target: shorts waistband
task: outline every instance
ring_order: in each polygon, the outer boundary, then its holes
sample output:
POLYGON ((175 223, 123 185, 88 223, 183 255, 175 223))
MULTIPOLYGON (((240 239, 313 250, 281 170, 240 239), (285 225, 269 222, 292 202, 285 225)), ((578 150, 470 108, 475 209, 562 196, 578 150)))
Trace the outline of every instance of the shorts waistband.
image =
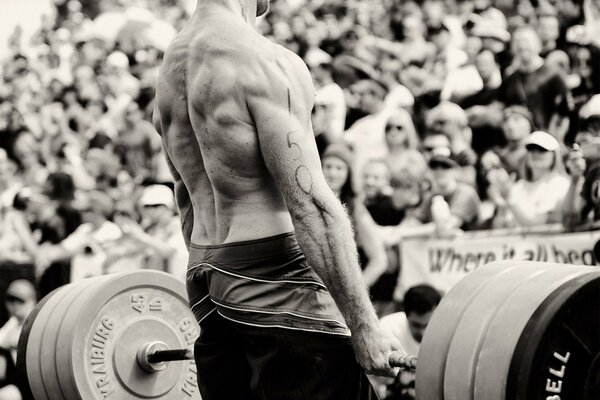
POLYGON ((276 255, 299 251, 299 246, 295 236, 295 232, 289 232, 272 236, 256 239, 227 243, 216 245, 199 245, 194 243, 190 243, 189 254, 190 252, 190 262, 215 261, 227 263, 228 262, 235 262, 248 260, 267 259, 276 255))

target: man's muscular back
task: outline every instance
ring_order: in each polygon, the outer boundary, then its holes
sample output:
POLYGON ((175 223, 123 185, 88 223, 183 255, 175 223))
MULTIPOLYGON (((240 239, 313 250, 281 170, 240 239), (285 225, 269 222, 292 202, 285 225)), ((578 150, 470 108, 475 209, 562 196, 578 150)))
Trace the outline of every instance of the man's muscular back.
POLYGON ((217 244, 265 237, 294 230, 284 197, 277 188, 264 160, 255 123, 247 104, 247 97, 253 91, 270 90, 266 80, 278 80, 286 85, 276 85, 277 89, 287 91, 287 102, 278 105, 290 118, 289 127, 282 127, 281 136, 285 137, 288 128, 304 135, 310 134, 310 112, 314 95, 310 77, 303 63, 296 55, 258 35, 242 20, 232 19, 229 13, 216 11, 206 15, 196 14, 167 50, 158 80, 154 118, 176 183, 177 203, 181 211, 186 239, 197 244, 217 244), (291 107, 302 109, 292 114, 291 107), (299 121, 298 114, 306 117, 299 121))

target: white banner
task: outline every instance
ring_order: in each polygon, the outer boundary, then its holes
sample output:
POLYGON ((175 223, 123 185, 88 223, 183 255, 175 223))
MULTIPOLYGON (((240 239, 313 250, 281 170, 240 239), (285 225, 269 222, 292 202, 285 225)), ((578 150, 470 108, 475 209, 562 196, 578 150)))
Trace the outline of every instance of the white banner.
POLYGON ((595 258, 593 248, 600 239, 600 231, 557 234, 550 235, 532 234, 487 238, 469 237, 448 240, 426 239, 406 239, 400 245, 401 267, 401 274, 395 297, 400 298, 407 289, 417 284, 427 283, 445 292, 471 271, 482 265, 495 261, 508 259, 590 265, 598 265, 599 261, 595 258))

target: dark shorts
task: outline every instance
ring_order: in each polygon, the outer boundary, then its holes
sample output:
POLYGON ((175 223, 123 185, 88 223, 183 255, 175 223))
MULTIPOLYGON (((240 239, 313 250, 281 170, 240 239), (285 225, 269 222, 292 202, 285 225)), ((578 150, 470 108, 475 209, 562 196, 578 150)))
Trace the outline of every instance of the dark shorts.
POLYGON ((207 317, 200 336, 195 345, 195 354, 198 371, 198 384, 203 400, 355 400, 378 399, 361 367, 357 364, 349 338, 317 333, 295 331, 283 329, 254 327, 236 323, 225 319, 216 312, 207 317))
POLYGON ((201 327, 201 333, 195 345, 195 354, 198 371, 198 383, 203 400, 327 400, 378 399, 365 374, 355 359, 347 327, 328 290, 307 262, 292 232, 267 238, 216 246, 191 245, 187 277, 187 288, 191 308, 201 327))

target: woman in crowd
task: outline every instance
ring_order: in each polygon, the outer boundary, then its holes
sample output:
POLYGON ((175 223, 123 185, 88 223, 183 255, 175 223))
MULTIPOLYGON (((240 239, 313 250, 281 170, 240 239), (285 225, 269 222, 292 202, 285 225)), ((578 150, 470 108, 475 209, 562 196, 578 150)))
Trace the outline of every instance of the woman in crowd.
POLYGON ((376 226, 361 200, 357 198, 352 185, 352 154, 350 149, 342 143, 335 143, 328 146, 322 157, 322 167, 325 178, 330 188, 346 207, 354 227, 363 267, 363 276, 367 285, 371 287, 387 269, 387 256, 383 242, 376 235, 376 226))
POLYGON ((525 178, 521 179, 514 183, 508 174, 504 169, 494 169, 487 174, 490 185, 488 191, 490 199, 495 203, 497 210, 492 224, 494 228, 541 225, 561 221, 561 208, 569 187, 569 180, 565 175, 560 154, 560 146, 557 140, 551 135, 545 132, 537 131, 528 136, 525 143, 527 151, 525 167, 525 178))

